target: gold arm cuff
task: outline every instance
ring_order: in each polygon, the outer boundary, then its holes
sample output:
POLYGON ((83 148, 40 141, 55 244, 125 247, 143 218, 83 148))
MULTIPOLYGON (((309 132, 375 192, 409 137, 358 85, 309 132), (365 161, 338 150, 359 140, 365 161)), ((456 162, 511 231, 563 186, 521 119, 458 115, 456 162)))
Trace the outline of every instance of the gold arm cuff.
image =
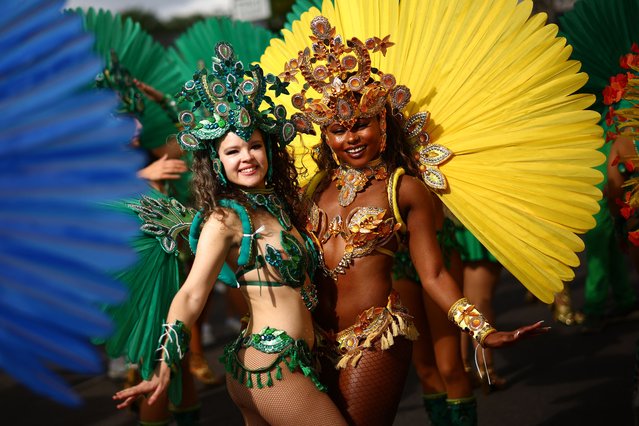
POLYGON ((465 298, 461 298, 452 305, 448 312, 448 317, 452 322, 456 323, 459 328, 468 333, 482 346, 485 339, 489 334, 497 331, 486 320, 484 316, 465 298))
POLYGON ((488 328, 482 331, 481 335, 477 336, 476 338, 479 344, 483 347, 484 347, 484 341, 487 336, 492 333, 497 331, 494 327, 490 326, 490 324, 486 323, 488 324, 488 328))

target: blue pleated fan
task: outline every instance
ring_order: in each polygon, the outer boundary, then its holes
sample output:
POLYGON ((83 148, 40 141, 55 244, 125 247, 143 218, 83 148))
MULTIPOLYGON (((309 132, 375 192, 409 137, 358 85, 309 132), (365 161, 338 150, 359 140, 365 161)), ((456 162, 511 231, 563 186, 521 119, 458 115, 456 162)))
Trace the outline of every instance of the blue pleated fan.
POLYGON ((94 90, 92 84, 95 76, 105 65, 92 53, 93 37, 83 31, 81 17, 61 14, 65 1, 27 0, 7 0, 0 15, 0 110, 0 310, 0 368, 34 391, 66 404, 79 404, 79 398, 58 374, 62 371, 90 374, 102 371, 101 357, 89 339, 107 336, 112 329, 111 321, 98 305, 120 303, 126 296, 123 286, 110 277, 109 272, 122 269, 136 259, 128 244, 136 230, 137 222, 105 207, 103 203, 136 195, 145 191, 145 184, 136 178, 135 171, 143 165, 143 158, 127 146, 135 128, 131 119, 113 117, 118 101, 112 92, 94 90))

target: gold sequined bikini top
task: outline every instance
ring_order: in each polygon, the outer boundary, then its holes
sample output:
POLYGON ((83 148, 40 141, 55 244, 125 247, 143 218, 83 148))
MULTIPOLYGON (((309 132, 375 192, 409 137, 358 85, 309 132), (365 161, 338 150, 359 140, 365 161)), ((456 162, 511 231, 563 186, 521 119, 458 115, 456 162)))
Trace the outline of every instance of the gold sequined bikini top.
MULTIPOLYGON (((310 201, 307 225, 307 231, 312 234, 319 247, 319 255, 320 265, 326 274, 336 280, 338 274, 344 274, 355 258, 367 256, 375 251, 392 257, 395 253, 383 247, 397 232, 406 229, 400 214, 396 196, 396 191, 398 179, 404 172, 403 168, 398 168, 391 174, 387 187, 388 202, 393 212, 393 216, 385 218, 387 210, 380 207, 356 207, 351 210, 344 220, 339 214, 329 221, 328 214, 314 202, 310 201), (342 237, 346 243, 344 253, 336 267, 331 269, 327 267, 324 259, 323 246, 330 238, 338 236, 342 237)), ((321 172, 314 176, 305 191, 305 196, 308 200, 312 200, 315 191, 326 175, 326 172, 321 172)))

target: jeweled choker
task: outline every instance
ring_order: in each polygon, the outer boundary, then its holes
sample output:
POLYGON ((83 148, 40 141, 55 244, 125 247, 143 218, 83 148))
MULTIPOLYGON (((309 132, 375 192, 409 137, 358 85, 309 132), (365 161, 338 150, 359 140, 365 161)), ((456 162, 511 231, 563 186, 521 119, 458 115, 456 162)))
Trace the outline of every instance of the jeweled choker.
POLYGON ((263 207, 272 215, 277 218, 282 227, 289 231, 292 227, 292 222, 288 213, 286 205, 274 191, 271 187, 267 189, 256 189, 242 190, 242 192, 247 198, 254 208, 259 207, 263 207))
POLYGON ((358 192, 363 190, 371 179, 380 180, 385 180, 388 176, 388 171, 385 162, 380 158, 370 162, 362 168, 354 168, 347 166, 341 165, 333 172, 332 180, 336 180, 336 186, 339 191, 338 201, 341 207, 345 207, 351 204, 354 200, 358 192))

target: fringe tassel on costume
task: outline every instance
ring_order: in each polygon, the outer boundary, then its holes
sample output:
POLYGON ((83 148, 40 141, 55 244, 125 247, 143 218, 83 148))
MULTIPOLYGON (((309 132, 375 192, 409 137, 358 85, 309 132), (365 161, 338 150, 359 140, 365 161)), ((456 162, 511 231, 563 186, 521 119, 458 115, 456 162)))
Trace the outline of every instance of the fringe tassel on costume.
POLYGON ((229 375, 248 388, 257 388, 272 387, 274 383, 272 372, 275 371, 275 380, 281 381, 283 379, 282 364, 286 366, 291 373, 299 371, 311 380, 320 391, 326 391, 326 387, 321 384, 313 364, 313 359, 310 349, 303 339, 296 340, 291 338, 283 331, 272 329, 266 329, 261 333, 246 337, 241 335, 232 343, 226 346, 220 359, 229 375), (260 352, 278 355, 273 362, 266 366, 255 369, 247 368, 238 358, 237 354, 242 348, 252 347, 260 352), (277 336, 269 341, 276 340, 283 343, 274 350, 272 347, 264 347, 259 343, 255 343, 261 341, 260 337, 266 334, 277 336))
POLYGON ((345 368, 349 365, 355 367, 363 355, 365 349, 372 348, 378 340, 382 350, 386 350, 395 344, 395 337, 401 336, 411 340, 416 340, 419 334, 413 323, 412 318, 401 304, 398 293, 393 290, 389 296, 387 307, 372 307, 360 314, 357 323, 338 333, 335 338, 338 354, 336 365, 338 369, 345 368))

